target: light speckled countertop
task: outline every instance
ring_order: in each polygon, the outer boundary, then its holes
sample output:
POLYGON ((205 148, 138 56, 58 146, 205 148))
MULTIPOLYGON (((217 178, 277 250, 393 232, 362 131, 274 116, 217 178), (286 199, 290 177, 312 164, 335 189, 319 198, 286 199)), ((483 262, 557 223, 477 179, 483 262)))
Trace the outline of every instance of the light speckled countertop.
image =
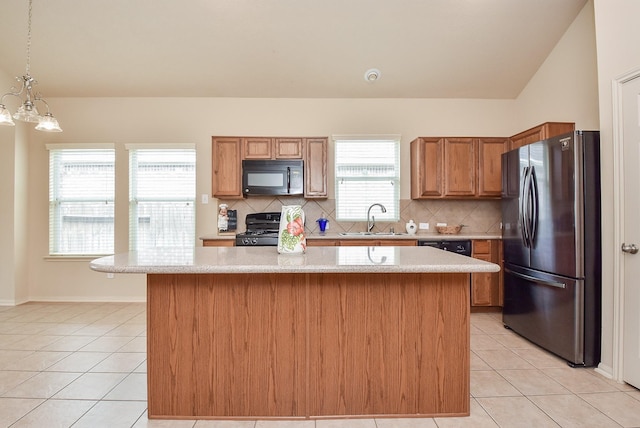
POLYGON ((200 247, 184 249, 159 249, 137 252, 122 253, 93 260, 90 264, 91 269, 102 272, 113 273, 159 273, 163 274, 182 273, 358 273, 448 273, 498 272, 500 268, 495 264, 424 246, 397 247, 393 246, 349 247, 307 247, 306 253, 301 255, 278 255, 276 247, 200 247))
MULTIPOLYGON (((307 234, 307 239, 339 240, 360 239, 365 239, 378 240, 382 239, 415 240, 426 240, 435 241, 445 240, 502 239, 501 233, 462 233, 455 235, 450 235, 434 233, 419 233, 414 235, 410 235, 405 233, 399 234, 376 233, 368 235, 344 235, 334 232, 328 232, 323 235, 316 233, 307 234)), ((216 235, 212 234, 199 237, 200 240, 234 240, 236 235, 216 235)))
POLYGON ((496 239, 502 239, 501 234, 475 233, 470 233, 466 234, 462 233, 454 235, 452 234, 425 233, 419 233, 412 235, 405 233, 396 234, 380 233, 376 233, 364 235, 342 235, 338 233, 327 233, 323 235, 316 233, 311 233, 306 236, 307 239, 334 239, 338 240, 361 239, 365 239, 378 240, 382 239, 387 240, 391 239, 408 240, 427 240, 432 241, 451 240, 496 239))

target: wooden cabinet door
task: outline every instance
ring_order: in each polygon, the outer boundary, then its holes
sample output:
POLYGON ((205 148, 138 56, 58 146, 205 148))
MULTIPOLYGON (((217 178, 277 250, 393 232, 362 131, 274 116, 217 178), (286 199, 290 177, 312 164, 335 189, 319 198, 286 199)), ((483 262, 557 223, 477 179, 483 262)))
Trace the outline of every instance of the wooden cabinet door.
POLYGON ((542 131, 541 126, 539 126, 522 132, 518 134, 511 137, 509 144, 509 149, 512 150, 532 143, 538 141, 542 140, 542 131))
POLYGON ((243 138, 243 159, 273 159, 273 143, 271 138, 264 138, 253 137, 249 138, 243 138))
POLYGON ((411 154, 411 195, 412 199, 430 198, 437 198, 443 196, 443 187, 442 183, 443 169, 443 139, 437 138, 419 138, 411 142, 410 146, 411 154))
POLYGON ((571 122, 547 122, 542 125, 542 139, 547 139, 559 135, 574 131, 575 129, 575 123, 571 122))
POLYGON ((511 150, 542 140, 566 133, 575 130, 575 123, 569 122, 547 122, 510 137, 509 148, 511 150))
MULTIPOLYGON (((475 273, 471 275, 471 306, 502 306, 501 293, 500 271, 496 273, 475 273)), ((500 249, 501 241, 497 240, 474 240, 472 244, 472 257, 477 259, 500 264, 500 249)))
POLYGON ((303 159, 303 138, 279 138, 257 137, 247 137, 243 139, 243 147, 244 159, 303 159))
POLYGON ((474 196, 476 192, 476 141, 472 138, 444 138, 444 196, 474 196))
POLYGON ((502 188, 501 161, 501 156, 508 147, 508 139, 504 138, 480 138, 478 141, 478 168, 477 172, 478 184, 477 196, 484 197, 500 197, 502 188))
POLYGON ((328 198, 327 187, 327 138, 310 138, 305 140, 305 150, 304 169, 305 178, 304 198, 328 198))
POLYGON ((212 196, 220 198, 233 199, 242 198, 241 145, 241 139, 233 137, 212 137, 212 196))
POLYGON ((274 152, 276 159, 303 159, 303 138, 276 138, 274 142, 274 152))
MULTIPOLYGON (((476 273, 472 274, 471 297, 471 306, 497 306, 497 297, 494 302, 494 299, 492 274, 483 273, 481 274, 476 273)), ((489 255, 474 255, 474 258, 490 262, 492 261, 489 255)))

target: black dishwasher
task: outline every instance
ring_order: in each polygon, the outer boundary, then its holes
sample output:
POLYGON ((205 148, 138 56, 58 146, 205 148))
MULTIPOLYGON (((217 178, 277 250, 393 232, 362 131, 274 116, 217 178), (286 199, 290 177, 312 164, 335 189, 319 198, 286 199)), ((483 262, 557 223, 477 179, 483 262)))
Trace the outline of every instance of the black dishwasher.
POLYGON ((418 240, 418 246, 429 246, 447 251, 453 252, 470 257, 472 252, 471 240, 418 240))

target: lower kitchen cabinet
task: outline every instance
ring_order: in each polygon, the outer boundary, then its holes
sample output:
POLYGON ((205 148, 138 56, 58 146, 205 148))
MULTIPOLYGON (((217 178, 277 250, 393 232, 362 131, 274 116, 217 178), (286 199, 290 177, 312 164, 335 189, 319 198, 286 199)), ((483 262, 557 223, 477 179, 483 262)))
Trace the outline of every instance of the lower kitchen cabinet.
POLYGON ((331 239, 311 239, 307 238, 306 243, 308 247, 311 246, 337 246, 341 245, 339 240, 331 239))
POLYGON ((230 247, 235 246, 235 237, 227 239, 203 239, 203 246, 206 247, 230 247))
MULTIPOLYGON (((480 307, 501 307, 503 303, 502 278, 501 271, 494 273, 475 273, 471 275, 471 306, 480 307)), ((472 257, 478 259, 493 263, 498 264, 502 267, 502 256, 501 258, 502 246, 500 240, 473 240, 472 245, 472 257)))

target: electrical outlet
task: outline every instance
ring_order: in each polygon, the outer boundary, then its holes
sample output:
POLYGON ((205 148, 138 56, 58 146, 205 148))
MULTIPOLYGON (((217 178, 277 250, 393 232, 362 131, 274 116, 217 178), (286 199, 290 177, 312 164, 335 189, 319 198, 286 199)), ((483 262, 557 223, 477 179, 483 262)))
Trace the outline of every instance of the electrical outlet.
POLYGON ((419 223, 419 229, 424 230, 429 230, 429 223, 419 223))

